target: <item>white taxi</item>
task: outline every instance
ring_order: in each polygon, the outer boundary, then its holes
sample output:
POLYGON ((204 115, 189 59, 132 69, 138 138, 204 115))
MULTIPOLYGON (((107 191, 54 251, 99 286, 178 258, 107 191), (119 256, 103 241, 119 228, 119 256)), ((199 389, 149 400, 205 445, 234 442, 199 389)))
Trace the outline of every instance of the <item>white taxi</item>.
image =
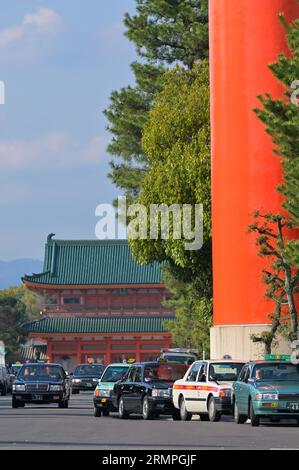
POLYGON ((220 420, 222 414, 232 414, 232 405, 231 400, 232 384, 237 378, 245 362, 229 360, 207 361, 203 360, 194 362, 187 371, 183 379, 177 380, 173 386, 173 402, 175 407, 180 410, 181 420, 186 421, 191 420, 193 414, 198 414, 202 421, 211 421, 215 422, 220 420))

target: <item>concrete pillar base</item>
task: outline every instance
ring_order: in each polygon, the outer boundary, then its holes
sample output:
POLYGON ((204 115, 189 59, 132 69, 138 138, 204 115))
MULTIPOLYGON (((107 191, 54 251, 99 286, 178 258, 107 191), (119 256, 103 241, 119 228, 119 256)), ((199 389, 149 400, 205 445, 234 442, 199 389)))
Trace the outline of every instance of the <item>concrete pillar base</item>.
MULTIPOLYGON (((228 325, 212 327, 210 333, 211 359, 221 359, 224 355, 229 354, 233 359, 246 360, 244 361, 262 359, 264 354, 264 345, 261 343, 253 343, 250 337, 253 334, 259 334, 269 329, 269 325, 263 324, 258 325, 228 325)), ((290 344, 282 337, 278 336, 278 340, 273 348, 273 353, 280 354, 291 354, 290 344)))

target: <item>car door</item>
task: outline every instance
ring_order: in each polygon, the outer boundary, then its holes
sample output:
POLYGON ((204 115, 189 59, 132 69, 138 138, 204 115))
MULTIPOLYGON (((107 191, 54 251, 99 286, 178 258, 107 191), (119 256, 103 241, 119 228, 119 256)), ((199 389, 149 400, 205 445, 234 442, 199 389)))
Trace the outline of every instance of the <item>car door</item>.
POLYGON ((239 377, 238 381, 236 383, 234 388, 235 392, 235 397, 239 411, 239 413, 243 414, 247 414, 248 410, 248 387, 247 382, 249 377, 250 371, 249 365, 245 365, 242 370, 239 377))
POLYGON ((142 368, 138 366, 135 371, 134 381, 133 385, 132 394, 132 410, 137 413, 140 413, 142 410, 142 400, 144 393, 144 387, 142 381, 142 368))
POLYGON ((135 378, 136 366, 131 366, 125 380, 122 383, 120 387, 121 392, 121 396, 122 396, 125 408, 128 411, 132 411, 134 404, 134 393, 133 391, 135 378))
POLYGON ((199 371, 203 368, 203 362, 196 362, 191 367, 187 376, 183 391, 187 411, 192 412, 198 412, 200 405, 200 399, 197 380, 199 371))
POLYGON ((198 374, 197 380, 198 396, 199 401, 198 402, 198 412, 203 413, 207 413, 207 400, 210 393, 210 391, 208 385, 208 369, 209 365, 207 362, 203 362, 198 374))

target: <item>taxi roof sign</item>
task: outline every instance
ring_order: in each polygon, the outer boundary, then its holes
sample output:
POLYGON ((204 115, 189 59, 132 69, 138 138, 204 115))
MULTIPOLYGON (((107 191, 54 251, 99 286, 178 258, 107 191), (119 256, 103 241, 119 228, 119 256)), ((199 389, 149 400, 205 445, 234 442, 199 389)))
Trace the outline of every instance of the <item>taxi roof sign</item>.
POLYGON ((129 358, 127 361, 128 364, 134 364, 136 361, 136 359, 134 358, 129 358))
POLYGON ((291 356, 290 355, 282 354, 266 354, 264 357, 265 360, 273 361, 276 360, 285 361, 289 361, 291 360, 291 356))

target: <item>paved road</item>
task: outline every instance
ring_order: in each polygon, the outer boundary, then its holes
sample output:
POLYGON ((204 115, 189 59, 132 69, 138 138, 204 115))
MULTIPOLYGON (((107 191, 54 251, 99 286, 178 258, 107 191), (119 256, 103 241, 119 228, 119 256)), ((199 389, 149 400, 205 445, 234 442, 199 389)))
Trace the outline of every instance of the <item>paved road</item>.
POLYGON ((0 449, 103 449, 107 450, 122 449, 182 449, 273 449, 288 448, 299 449, 299 428, 292 424, 283 424, 275 425, 266 423, 258 428, 251 428, 250 424, 240 425, 234 424, 230 418, 226 417, 219 423, 200 422, 196 417, 190 422, 174 422, 170 419, 160 418, 159 420, 146 422, 137 417, 122 421, 116 415, 106 418, 94 418, 92 414, 92 395, 84 393, 71 398, 69 410, 60 409, 56 406, 27 406, 23 409, 11 409, 11 397, 0 397, 0 449))

